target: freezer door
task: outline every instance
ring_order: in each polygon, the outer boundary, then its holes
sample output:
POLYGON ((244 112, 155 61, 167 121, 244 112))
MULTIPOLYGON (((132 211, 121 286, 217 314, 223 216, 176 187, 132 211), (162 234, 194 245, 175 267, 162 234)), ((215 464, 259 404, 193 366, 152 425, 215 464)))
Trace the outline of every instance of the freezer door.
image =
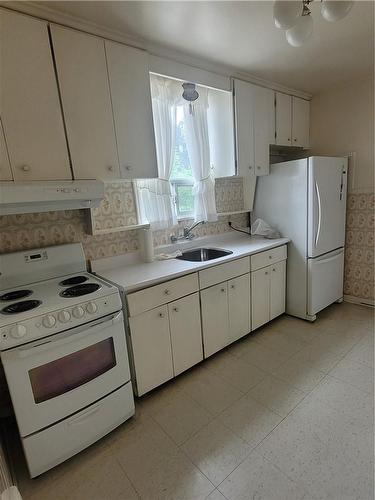
POLYGON ((312 316, 337 300, 343 298, 343 280, 344 258, 344 249, 342 248, 314 259, 308 259, 308 296, 307 313, 312 316))
POLYGON ((347 158, 325 157, 309 157, 308 196, 308 257, 315 257, 344 246, 345 236, 345 220, 346 200, 347 178, 347 158))

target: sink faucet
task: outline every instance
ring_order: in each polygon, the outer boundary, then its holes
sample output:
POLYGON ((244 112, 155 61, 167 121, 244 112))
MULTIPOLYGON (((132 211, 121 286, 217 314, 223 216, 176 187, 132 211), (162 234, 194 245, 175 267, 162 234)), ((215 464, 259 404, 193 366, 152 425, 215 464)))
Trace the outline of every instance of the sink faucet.
POLYGON ((185 239, 190 240, 194 238, 194 235, 190 232, 194 229, 200 224, 203 224, 207 221, 202 220, 193 224, 189 227, 184 227, 183 230, 183 236, 176 237, 173 233, 170 237, 172 243, 176 243, 179 240, 185 239))

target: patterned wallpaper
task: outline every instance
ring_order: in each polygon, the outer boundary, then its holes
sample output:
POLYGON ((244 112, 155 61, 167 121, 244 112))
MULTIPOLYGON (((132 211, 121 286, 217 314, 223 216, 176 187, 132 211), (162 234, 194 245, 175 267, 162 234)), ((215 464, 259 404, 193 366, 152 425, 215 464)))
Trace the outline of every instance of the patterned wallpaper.
MULTIPOLYGON (((105 234, 91 235, 89 210, 72 210, 66 211, 0 216, 0 254, 51 245, 78 242, 82 242, 87 259, 93 259, 123 254, 138 250, 139 242, 137 231, 123 231, 105 234)), ((218 211, 236 211, 243 208, 243 199, 242 180, 220 179, 216 190, 218 211)), ((121 182, 121 187, 117 187, 111 190, 117 194, 107 197, 102 203, 99 220, 102 225, 106 210, 121 218, 124 211, 124 205, 118 202, 118 190, 124 189, 126 194, 125 199, 126 210, 130 213, 129 218, 134 217, 134 199, 132 198, 131 183, 121 182), (113 213, 110 209, 115 206, 113 213)), ((229 216, 224 216, 214 223, 208 223, 197 228, 196 233, 200 235, 211 234, 218 234, 230 230, 227 223, 229 216)), ((154 245, 158 246, 169 242, 169 235, 178 228, 171 228, 167 230, 154 232, 154 245)), ((239 225, 247 226, 247 214, 239 214, 230 218, 239 225)))
POLYGON ((357 192, 359 193, 349 193, 347 203, 346 240, 345 267, 344 286, 344 294, 367 303, 374 303, 374 223, 375 193, 371 193, 357 192))

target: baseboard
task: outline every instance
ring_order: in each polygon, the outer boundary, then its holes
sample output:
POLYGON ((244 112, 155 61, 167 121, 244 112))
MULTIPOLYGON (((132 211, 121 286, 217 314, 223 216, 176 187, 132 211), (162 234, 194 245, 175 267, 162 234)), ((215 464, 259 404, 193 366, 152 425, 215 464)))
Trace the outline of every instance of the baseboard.
POLYGON ((361 298, 348 295, 344 295, 344 301, 369 307, 374 307, 374 300, 366 299, 361 298))

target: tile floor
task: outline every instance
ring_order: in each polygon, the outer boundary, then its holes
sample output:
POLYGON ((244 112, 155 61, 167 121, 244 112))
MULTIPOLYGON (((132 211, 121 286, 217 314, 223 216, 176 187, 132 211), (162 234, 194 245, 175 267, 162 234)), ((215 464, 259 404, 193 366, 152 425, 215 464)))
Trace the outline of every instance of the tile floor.
POLYGON ((137 402, 136 416, 105 438, 69 461, 33 481, 27 478, 24 464, 19 463, 19 486, 24 498, 32 500, 204 500, 373 500, 372 464, 373 452, 373 313, 371 309, 345 303, 332 306, 322 313, 313 325, 284 315, 137 402))

